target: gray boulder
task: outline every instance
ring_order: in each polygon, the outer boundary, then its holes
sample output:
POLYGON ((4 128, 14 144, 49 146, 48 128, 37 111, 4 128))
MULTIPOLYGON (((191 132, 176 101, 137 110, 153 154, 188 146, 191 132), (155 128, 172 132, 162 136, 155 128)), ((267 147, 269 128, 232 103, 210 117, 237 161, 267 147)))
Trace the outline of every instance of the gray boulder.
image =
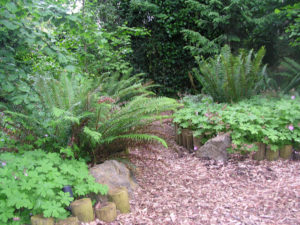
POLYGON ((196 150, 195 156, 201 158, 212 159, 218 161, 226 162, 227 160, 227 148, 231 147, 231 141, 230 136, 227 132, 226 134, 219 135, 216 137, 209 140, 197 151, 196 150))
POLYGON ((129 170, 125 165, 115 160, 108 160, 103 163, 95 166, 89 169, 91 175, 95 178, 97 183, 106 184, 109 188, 110 190, 121 187, 126 187, 128 190, 130 194, 132 191, 137 185, 133 179, 129 170))

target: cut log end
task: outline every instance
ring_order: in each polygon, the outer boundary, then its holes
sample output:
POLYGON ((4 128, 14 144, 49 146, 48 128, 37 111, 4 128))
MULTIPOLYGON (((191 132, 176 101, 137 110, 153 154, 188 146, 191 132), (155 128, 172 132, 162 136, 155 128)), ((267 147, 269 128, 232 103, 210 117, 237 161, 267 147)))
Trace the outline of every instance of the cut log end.
POLYGON ((76 217, 82 222, 90 222, 94 220, 94 214, 91 199, 89 198, 84 198, 75 201, 71 203, 71 208, 72 214, 76 217))
POLYGON ((253 155, 253 159, 259 161, 263 160, 265 159, 266 151, 266 145, 263 143, 254 143, 256 144, 258 148, 257 152, 253 155))
POLYGON ((269 161, 274 161, 278 160, 279 156, 279 152, 277 149, 276 151, 270 150, 272 149, 268 146, 267 145, 266 152, 266 159, 269 161))
POLYGON ((96 209, 96 217, 101 220, 105 222, 112 222, 116 219, 117 215, 116 208, 116 204, 113 202, 107 202, 104 206, 99 209, 96 209))
POLYGON ((287 146, 283 146, 279 151, 279 156, 282 158, 287 160, 292 158, 293 149, 292 145, 285 145, 287 146))
POLYGON ((110 200, 116 204, 116 208, 122 213, 129 213, 130 211, 130 206, 129 202, 128 191, 126 187, 123 187, 115 189, 109 191, 108 195, 110 200))
POLYGON ((31 224, 34 225, 54 225, 54 219, 52 218, 45 218, 41 215, 34 215, 36 216, 32 216, 31 219, 31 224))

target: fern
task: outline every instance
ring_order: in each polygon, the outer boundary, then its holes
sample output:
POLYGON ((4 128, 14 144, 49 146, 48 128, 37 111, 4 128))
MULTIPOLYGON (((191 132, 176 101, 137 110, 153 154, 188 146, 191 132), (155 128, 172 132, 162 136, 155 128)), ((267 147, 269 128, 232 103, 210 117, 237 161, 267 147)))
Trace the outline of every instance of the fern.
POLYGON ((147 132, 145 133, 143 129, 154 121, 162 119, 167 117, 160 114, 165 111, 174 110, 180 105, 174 99, 159 97, 148 97, 153 94, 149 89, 151 86, 143 85, 140 75, 130 77, 114 74, 113 76, 105 75, 98 79, 93 80, 85 79, 78 79, 74 77, 61 76, 59 80, 51 78, 38 78, 36 81, 36 89, 39 94, 44 106, 52 115, 51 126, 55 128, 54 136, 59 136, 61 142, 70 146, 79 146, 81 150, 81 154, 92 154, 93 159, 96 160, 98 154, 102 154, 103 149, 113 152, 115 150, 112 146, 119 142, 124 149, 133 142, 148 141, 156 141, 166 146, 166 142, 162 139, 147 132))
POLYGON ((193 70, 196 78, 201 84, 204 92, 211 95, 216 102, 236 102, 244 98, 247 98, 259 92, 262 88, 261 82, 264 78, 265 74, 265 66, 262 68, 262 59, 265 53, 265 49, 263 47, 253 56, 253 50, 247 52, 241 49, 239 55, 236 56, 231 53, 230 47, 226 45, 221 49, 221 53, 217 56, 206 60, 198 58, 197 57, 199 68, 193 70))
POLYGON ((293 90, 297 91, 300 95, 300 64, 295 61, 292 59, 288 58, 284 58, 283 62, 281 63, 281 67, 282 67, 284 71, 280 72, 275 74, 275 76, 278 80, 278 85, 283 93, 287 93, 293 90))

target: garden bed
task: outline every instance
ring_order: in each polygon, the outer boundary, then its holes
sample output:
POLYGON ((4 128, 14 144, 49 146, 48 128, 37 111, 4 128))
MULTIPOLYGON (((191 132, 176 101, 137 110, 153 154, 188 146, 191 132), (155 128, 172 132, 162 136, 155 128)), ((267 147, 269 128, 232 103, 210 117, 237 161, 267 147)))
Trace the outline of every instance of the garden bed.
POLYGON ((147 145, 131 151, 132 161, 143 171, 137 177, 139 186, 134 193, 131 202, 131 213, 118 216, 117 220, 113 224, 222 224, 298 224, 300 220, 299 200, 300 196, 300 163, 296 161, 280 160, 274 162, 262 161, 255 161, 233 154, 226 165, 216 165, 211 161, 200 160, 185 151, 180 155, 173 151, 183 148, 175 144, 171 121, 167 121, 164 126, 159 128, 165 135, 170 149, 162 148, 158 145, 147 145))

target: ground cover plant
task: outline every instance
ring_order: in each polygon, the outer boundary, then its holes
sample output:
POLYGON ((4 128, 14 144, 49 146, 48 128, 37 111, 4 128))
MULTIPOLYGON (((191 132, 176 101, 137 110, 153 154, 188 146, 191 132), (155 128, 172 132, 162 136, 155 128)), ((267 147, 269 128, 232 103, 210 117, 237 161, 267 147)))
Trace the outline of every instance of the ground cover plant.
MULTIPOLYGON (((234 149, 239 150, 246 150, 242 147, 246 144, 252 144, 257 142, 261 142, 270 145, 272 150, 276 150, 284 145, 298 145, 300 142, 300 119, 299 109, 300 111, 299 97, 283 95, 279 97, 256 96, 250 99, 244 100, 237 103, 230 104, 220 103, 214 103, 211 98, 204 96, 198 96, 195 103, 195 97, 191 100, 188 96, 184 100, 186 107, 180 110, 174 114, 174 122, 183 128, 188 128, 194 131, 194 136, 202 136, 204 142, 209 138, 216 135, 221 132, 230 132, 234 145, 234 149)), ((255 148, 249 148, 248 151, 255 150, 255 148)))
POLYGON ((85 161, 69 160, 63 160, 58 153, 46 153, 40 149, 35 151, 28 151, 23 154, 9 153, 1 153, 0 158, 0 211, 0 220, 1 224, 20 224, 29 223, 30 219, 30 215, 35 215, 42 214, 46 217, 65 218, 70 214, 66 209, 72 200, 90 193, 106 194, 108 189, 107 186, 96 183, 94 178, 90 175, 85 161), (62 188, 68 185, 73 188, 74 198, 70 197, 70 193, 63 193, 62 188))

